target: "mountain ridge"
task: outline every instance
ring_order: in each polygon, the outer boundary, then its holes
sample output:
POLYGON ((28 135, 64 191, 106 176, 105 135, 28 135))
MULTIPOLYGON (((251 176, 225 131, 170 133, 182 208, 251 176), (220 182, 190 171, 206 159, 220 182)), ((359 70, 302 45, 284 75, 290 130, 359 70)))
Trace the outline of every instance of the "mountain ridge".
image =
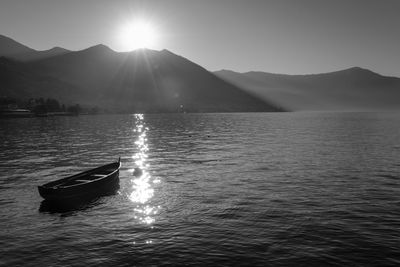
POLYGON ((4 56, 12 59, 25 62, 46 58, 71 52, 70 50, 60 47, 56 46, 46 50, 36 50, 29 47, 18 42, 13 39, 3 35, 0 35, 0 57, 4 56))
POLYGON ((326 73, 294 75, 269 73, 267 72, 253 71, 242 73, 226 70, 214 72, 218 76, 262 98, 268 97, 269 101, 288 109, 296 111, 310 110, 387 110, 400 109, 400 78, 381 75, 365 68, 357 67, 352 67, 347 69, 326 73))
POLYGON ((117 52, 104 45, 100 44, 78 51, 70 51, 66 53, 28 61, 21 60, 17 63, 12 61, 3 61, 0 78, 0 95, 7 91, 12 93, 16 97, 20 92, 20 96, 29 95, 29 91, 41 92, 36 87, 45 85, 37 81, 44 80, 48 81, 44 91, 49 94, 48 88, 54 87, 53 95, 59 94, 59 101, 67 99, 88 105, 95 105, 119 112, 235 112, 282 111, 282 109, 268 103, 232 84, 223 80, 199 65, 183 57, 166 50, 159 51, 147 49, 136 50, 129 52, 117 52), (11 75, 17 71, 20 75, 11 75), (68 85, 72 87, 68 93, 68 85))
POLYGON ((357 72, 372 73, 380 76, 387 77, 392 77, 399 78, 395 76, 387 76, 373 71, 369 69, 357 66, 352 66, 354 67, 350 67, 343 69, 333 71, 325 72, 312 73, 296 74, 289 74, 270 72, 259 70, 242 71, 242 72, 238 71, 234 71, 229 69, 224 69, 213 71, 213 73, 225 73, 246 74, 268 74, 272 75, 289 76, 293 77, 306 76, 324 75, 327 74, 343 73, 348 72, 357 72))
POLYGON ((271 73, 259 71, 251 71, 240 73, 228 70, 212 72, 182 56, 176 54, 166 49, 160 50, 142 49, 126 52, 117 52, 102 43, 77 51, 71 51, 58 47, 43 51, 36 51, 5 36, 0 36, 0 56, 4 56, 12 61, 1 59, 0 94, 11 93, 15 96, 26 96, 33 92, 37 93, 44 92, 48 95, 58 96, 69 101, 79 101, 84 104, 105 106, 126 112, 139 111, 159 111, 174 112, 183 109, 194 112, 203 112, 309 110, 329 110, 400 109, 400 78, 385 76, 361 67, 355 67, 324 73, 302 74, 293 75, 271 73), (44 90, 38 90, 36 86, 43 86, 44 90), (14 52, 19 51, 18 57, 14 52), (52 92, 50 88, 56 88, 52 92))

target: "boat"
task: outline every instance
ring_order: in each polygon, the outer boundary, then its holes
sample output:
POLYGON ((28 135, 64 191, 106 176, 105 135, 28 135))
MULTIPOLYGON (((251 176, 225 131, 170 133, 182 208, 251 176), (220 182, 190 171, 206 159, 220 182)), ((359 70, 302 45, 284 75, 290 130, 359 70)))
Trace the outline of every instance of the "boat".
POLYGON ((93 198, 113 193, 119 189, 119 170, 121 166, 120 157, 117 162, 115 162, 67 177, 38 186, 39 193, 47 202, 67 203, 84 200, 93 199, 93 198))
POLYGON ((0 118, 26 118, 33 117, 34 115, 30 110, 24 109, 0 109, 0 118))

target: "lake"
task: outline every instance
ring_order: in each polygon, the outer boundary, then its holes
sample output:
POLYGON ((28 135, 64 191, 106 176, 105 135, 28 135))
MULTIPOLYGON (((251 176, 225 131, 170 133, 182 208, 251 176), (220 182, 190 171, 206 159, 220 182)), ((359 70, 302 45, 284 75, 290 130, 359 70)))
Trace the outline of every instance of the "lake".
POLYGON ((177 114, 111 115, 0 120, 0 266, 144 266, 177 265, 198 266, 400 266, 400 113, 354 112, 297 112, 289 113, 177 114), (37 185, 117 160, 121 155, 120 189, 117 194, 100 198, 79 209, 61 212, 41 209, 42 200, 37 191, 37 185), (141 176, 132 175, 135 166, 144 170, 141 176))

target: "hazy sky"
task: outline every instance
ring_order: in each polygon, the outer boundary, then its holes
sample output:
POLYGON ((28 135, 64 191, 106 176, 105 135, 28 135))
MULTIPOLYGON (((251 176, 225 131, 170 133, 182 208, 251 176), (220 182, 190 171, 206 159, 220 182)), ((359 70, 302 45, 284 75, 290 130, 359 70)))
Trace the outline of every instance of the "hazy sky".
POLYGON ((121 26, 126 22, 140 16, 149 20, 155 27, 159 35, 154 49, 160 50, 166 48, 195 62, 210 70, 229 69, 242 72, 254 70, 278 73, 297 74, 326 72, 356 66, 360 66, 387 75, 400 76, 400 0, 277 0, 273 1, 263 0, 167 0, 153 1, 97 0, 0 0, 0 33, 38 50, 48 49, 54 46, 59 46, 74 50, 80 50, 96 44, 103 43, 115 50, 120 50, 117 34, 121 26))

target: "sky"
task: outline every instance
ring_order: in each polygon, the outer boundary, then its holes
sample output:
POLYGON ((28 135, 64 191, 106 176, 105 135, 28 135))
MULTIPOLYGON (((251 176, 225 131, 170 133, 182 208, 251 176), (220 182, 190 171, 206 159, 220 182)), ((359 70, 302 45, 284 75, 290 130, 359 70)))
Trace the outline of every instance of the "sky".
POLYGON ((145 1, 111 0, 0 0, 0 33, 37 50, 43 50, 58 46, 73 50, 79 50, 102 43, 117 51, 122 51, 122 45, 119 37, 122 25, 137 18, 142 18, 152 24, 157 34, 154 44, 149 48, 157 50, 167 49, 174 53, 185 57, 211 71, 226 69, 240 72, 255 71, 289 74, 303 74, 328 72, 356 66, 366 68, 385 75, 400 77, 400 0, 394 0, 196 0, 149 0, 145 1))

